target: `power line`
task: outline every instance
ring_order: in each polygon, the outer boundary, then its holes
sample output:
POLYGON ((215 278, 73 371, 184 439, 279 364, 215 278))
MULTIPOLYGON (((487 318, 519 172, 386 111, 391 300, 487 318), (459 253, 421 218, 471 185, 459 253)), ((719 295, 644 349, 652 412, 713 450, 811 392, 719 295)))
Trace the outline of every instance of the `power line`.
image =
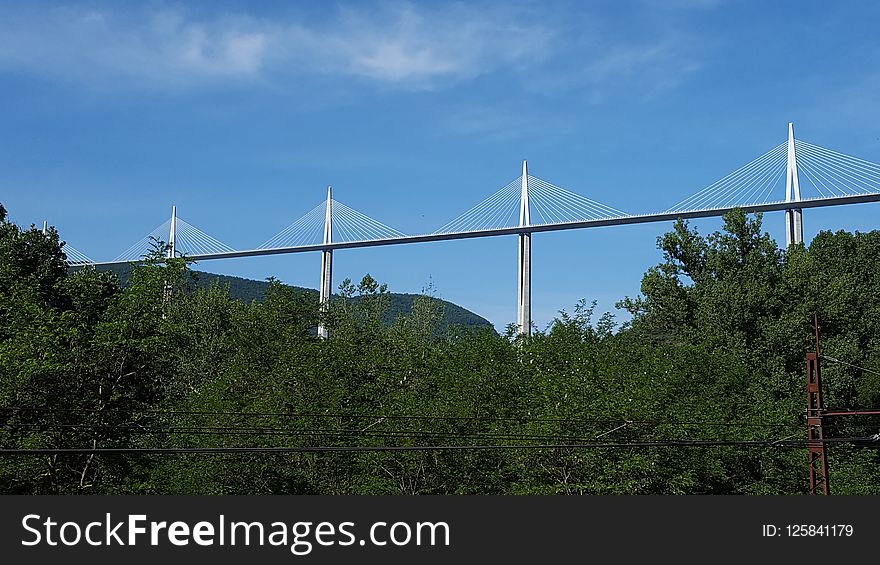
MULTIPOLYGON (((594 440, 623 427, 596 435, 537 434, 497 433, 460 433, 424 430, 402 430, 378 431, 318 429, 267 428, 204 427, 155 429, 132 427, 123 429, 137 434, 152 435, 191 435, 214 436, 291 437, 317 437, 334 436, 365 439, 370 438, 423 439, 429 438, 467 440, 471 439, 492 440, 531 441, 545 440, 579 442, 594 440)), ((96 426, 72 424, 48 426, 28 425, 23 426, 36 433, 45 432, 61 432, 69 430, 80 430, 85 433, 103 430, 117 430, 117 426, 96 426)))
POLYGON ((196 411, 174 410, 167 411, 153 410, 122 409, 58 408, 26 407, 0 407, 0 411, 45 412, 124 413, 126 414, 137 413, 145 415, 189 415, 218 416, 222 415, 260 418, 269 417, 304 418, 374 419, 444 421, 494 421, 556 423, 582 422, 599 423, 623 423, 649 425, 689 425, 759 427, 792 427, 792 424, 746 421, 738 422, 689 421, 637 419, 627 418, 585 418, 581 417, 563 418, 535 418, 531 417, 463 416, 410 415, 375 414, 313 413, 211 411, 196 411))
POLYGON ((824 355, 820 355, 821 358, 830 361, 844 365, 853 368, 857 369, 880 376, 880 372, 875 370, 869 369, 856 365, 840 360, 830 356, 824 355))
POLYGON ((489 450, 556 449, 572 450, 577 449, 613 449, 660 448, 727 447, 771 448, 805 448, 816 443, 844 443, 856 446, 880 447, 880 442, 872 437, 866 438, 827 438, 819 440, 677 440, 610 443, 605 442, 572 444, 441 445, 405 446, 309 446, 287 447, 242 447, 128 448, 47 448, 25 449, 0 449, 0 455, 33 455, 138 454, 213 454, 236 453, 314 453, 337 452, 404 452, 489 450))

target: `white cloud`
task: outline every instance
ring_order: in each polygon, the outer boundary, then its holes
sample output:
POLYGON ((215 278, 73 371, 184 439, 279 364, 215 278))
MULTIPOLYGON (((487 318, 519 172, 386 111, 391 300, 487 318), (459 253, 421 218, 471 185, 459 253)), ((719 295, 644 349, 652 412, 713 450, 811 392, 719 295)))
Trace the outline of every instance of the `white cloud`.
POLYGON ((532 135, 543 136, 569 133, 573 127, 570 121, 562 120, 553 113, 545 110, 505 108, 497 106, 475 105, 454 108, 445 119, 445 126, 452 132, 463 135, 482 138, 491 141, 507 141, 532 135))
POLYGON ((42 12, 5 10, 0 16, 0 66, 83 80, 112 81, 121 78, 158 83, 194 84, 207 79, 291 78, 303 72, 349 76, 397 86, 431 88, 440 83, 471 78, 504 67, 537 61, 548 52, 549 33, 536 25, 526 33, 513 11, 456 5, 434 10, 407 4, 391 4, 377 10, 339 9, 327 23, 316 24, 294 17, 271 19, 232 15, 198 18, 181 9, 130 13, 88 10, 65 7, 42 12))
POLYGON ((411 90, 439 89, 496 73, 522 92, 561 94, 581 93, 588 100, 599 102, 623 89, 649 94, 672 88, 700 67, 699 51, 687 35, 674 29, 652 28, 649 34, 620 35, 617 22, 600 21, 581 9, 572 13, 544 5, 443 4, 417 4, 395 2, 368 6, 353 4, 322 13, 305 15, 291 12, 264 14, 195 13, 184 8, 122 10, 112 6, 102 10, 67 6, 41 10, 0 6, 0 71, 14 70, 70 80, 93 87, 184 88, 202 85, 270 83, 288 88, 312 77, 342 78, 352 83, 411 90))
POLYGON ((477 8, 456 5, 435 11, 428 11, 405 4, 371 17, 351 10, 344 11, 330 45, 319 60, 328 65, 355 75, 393 83, 408 82, 429 86, 433 81, 443 79, 466 79, 500 68, 534 63, 549 54, 552 33, 538 24, 529 28, 517 19, 516 14, 499 9, 477 8))
POLYGON ((624 94, 640 98, 651 98, 678 87, 691 75, 703 68, 703 58, 709 47, 704 44, 701 49, 696 49, 696 43, 690 36, 674 30, 657 30, 653 36, 629 40, 611 37, 606 33, 597 32, 583 37, 568 49, 579 63, 570 66, 554 65, 543 73, 540 80, 529 86, 533 91, 551 95, 574 95, 589 103, 598 104, 610 98, 624 94))
POLYGON ((713 10, 720 7, 726 3, 726 0, 643 0, 644 4, 650 8, 670 10, 713 10))
POLYGON ((26 11, 2 14, 0 26, 0 67, 15 68, 53 76, 59 76, 97 83, 130 79, 162 83, 187 83, 201 78, 251 76, 258 74, 266 54, 269 39, 262 27, 247 20, 231 18, 213 22, 188 21, 181 13, 168 11, 147 13, 134 20, 119 14, 64 7, 38 13, 26 11))
POLYGON ((588 80, 595 84, 605 84, 612 81, 637 81, 643 90, 651 92, 676 86, 688 75, 698 70, 701 66, 697 59, 691 55, 692 51, 684 38, 667 36, 646 44, 616 45, 609 45, 599 57, 588 66, 588 80))

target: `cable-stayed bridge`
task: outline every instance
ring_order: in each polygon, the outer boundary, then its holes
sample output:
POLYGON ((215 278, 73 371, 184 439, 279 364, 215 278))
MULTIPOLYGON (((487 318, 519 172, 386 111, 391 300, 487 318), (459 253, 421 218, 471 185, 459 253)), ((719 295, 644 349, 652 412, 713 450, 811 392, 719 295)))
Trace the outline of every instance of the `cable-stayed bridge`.
MULTIPOLYGON (((750 162, 665 210, 646 214, 631 214, 599 202, 529 174, 524 160, 521 175, 457 217, 430 233, 406 234, 335 200, 329 187, 324 201, 256 248, 240 250, 234 249, 178 217, 174 206, 170 218, 111 261, 95 261, 66 244, 64 250, 72 266, 121 264, 141 260, 157 239, 168 244, 168 257, 184 256, 197 261, 319 251, 322 256, 319 299, 325 309, 331 294, 333 250, 508 235, 517 235, 519 240, 518 279, 518 326, 520 333, 529 334, 531 330, 531 234, 542 232, 720 216, 737 207, 748 212, 785 211, 786 245, 803 243, 803 209, 880 201, 880 165, 793 138, 793 125, 789 124, 788 139, 750 162)), ((327 337, 326 327, 319 326, 319 335, 327 337)))

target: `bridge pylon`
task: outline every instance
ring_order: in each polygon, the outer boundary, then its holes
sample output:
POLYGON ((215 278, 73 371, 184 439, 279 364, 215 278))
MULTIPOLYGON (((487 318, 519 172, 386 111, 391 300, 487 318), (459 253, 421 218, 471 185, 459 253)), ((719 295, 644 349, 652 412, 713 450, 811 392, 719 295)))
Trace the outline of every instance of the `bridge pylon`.
MULTIPOLYGON (((319 310, 321 318, 319 321, 317 330, 318 336, 322 339, 326 339, 329 334, 328 330, 325 324, 324 316, 328 313, 332 287, 332 249, 324 249, 321 253, 321 271, 319 291, 319 310)), ((325 213, 323 240, 323 245, 328 245, 332 243, 332 186, 328 186, 325 213)))
MULTIPOLYGON (((795 143, 793 129, 793 123, 789 121, 788 128, 788 150, 786 180, 786 202, 799 202, 801 199, 795 148, 795 143)), ((803 235, 802 212, 801 208, 790 208, 785 211, 786 231, 786 243, 787 247, 793 244, 803 244, 803 235)))
MULTIPOLYGON (((518 264, 518 304, 517 331, 519 335, 531 336, 531 238, 531 232, 521 232, 518 237, 519 241, 518 264)), ((520 227, 526 227, 530 225, 529 187, 527 161, 523 160, 522 169, 520 212, 520 227)))
MULTIPOLYGON (((175 258, 175 250, 176 228, 177 220, 176 209, 176 205, 172 205, 172 209, 169 230, 169 235, 166 253, 166 258, 171 259, 175 258)), ((173 289, 171 285, 166 278, 163 289, 164 300, 166 304, 171 300, 173 289)), ((165 319, 167 315, 163 309, 162 318, 165 319)))
POLYGON ((172 204, 172 211, 169 230, 169 237, 167 247, 167 258, 171 259, 175 257, 175 249, 176 229, 177 219, 176 210, 176 206, 172 204))

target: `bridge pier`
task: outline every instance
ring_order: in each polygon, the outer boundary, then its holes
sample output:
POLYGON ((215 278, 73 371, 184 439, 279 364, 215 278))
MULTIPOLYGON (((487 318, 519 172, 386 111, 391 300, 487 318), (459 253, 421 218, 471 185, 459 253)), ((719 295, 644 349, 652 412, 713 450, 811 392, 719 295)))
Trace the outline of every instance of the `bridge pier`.
MULTIPOLYGON (((519 242, 518 263, 518 302, 517 331, 519 335, 531 336, 531 233, 523 232, 518 235, 519 242)), ((526 227, 530 225, 530 211, 528 189, 528 176, 527 163, 524 159, 522 170, 520 215, 520 227, 526 227)))
MULTIPOLYGON (((321 273, 319 289, 319 313, 320 317, 317 330, 318 337, 325 340, 329 334, 324 318, 329 311, 329 305, 332 289, 332 255, 333 253, 331 249, 324 249, 321 253, 321 273)), ((328 186, 325 216, 323 243, 326 245, 332 243, 332 186, 328 186)))
POLYGON ((176 207, 174 204, 172 207, 172 212, 170 224, 169 237, 167 251, 167 258, 174 258, 176 250, 175 251, 176 228, 177 217, 176 214, 176 207))
POLYGON ((802 210, 798 208, 794 209, 786 210, 785 214, 786 226, 786 245, 789 246, 793 244, 803 244, 802 210))
POLYGON ((531 234, 525 233, 519 235, 518 287, 518 310, 517 325, 518 333, 522 335, 529 336, 531 332, 531 297, 530 240, 531 234))
MULTIPOLYGON (((167 247, 166 257, 169 259, 173 259, 175 255, 176 226, 177 220, 176 209, 176 205, 172 205, 172 209, 167 247)), ((166 279, 163 289, 163 296, 166 303, 171 300, 173 290, 171 285, 166 279)), ((163 310, 162 318, 166 319, 166 314, 163 310)))
MULTIPOLYGON (((786 202, 801 202, 799 183, 793 129, 793 123, 789 122, 788 127, 788 151, 786 181, 786 202)), ((788 247, 794 244, 803 244, 803 235, 802 212, 801 208, 791 208, 786 210, 785 214, 786 228, 786 246, 788 247)))

